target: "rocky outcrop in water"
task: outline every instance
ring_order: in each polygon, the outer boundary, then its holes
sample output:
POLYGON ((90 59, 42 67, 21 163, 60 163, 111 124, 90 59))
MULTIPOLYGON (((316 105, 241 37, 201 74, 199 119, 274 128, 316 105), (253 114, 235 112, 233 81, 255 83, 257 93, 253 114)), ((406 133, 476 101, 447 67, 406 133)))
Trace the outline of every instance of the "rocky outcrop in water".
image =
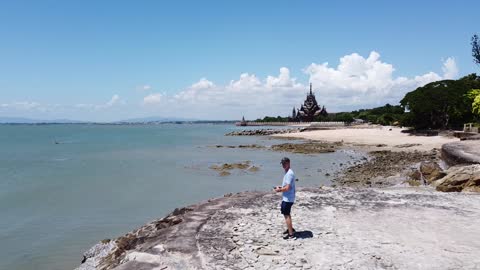
POLYGON ((263 149, 267 147, 261 145, 255 144, 251 144, 249 145, 237 145, 239 146, 231 145, 216 145, 213 147, 218 148, 242 148, 259 149, 263 149))
POLYGON ((219 172, 219 176, 227 176, 231 174, 231 170, 237 169, 243 171, 253 172, 257 172, 261 169, 258 167, 253 165, 252 166, 250 161, 243 161, 245 162, 231 163, 226 163, 219 165, 215 164, 210 166, 209 168, 211 169, 219 172))
POLYGON ((270 148, 275 151, 279 151, 295 153, 306 154, 313 154, 324 153, 335 152, 338 147, 343 144, 339 142, 337 143, 315 142, 309 142, 305 143, 287 143, 274 145, 270 148))

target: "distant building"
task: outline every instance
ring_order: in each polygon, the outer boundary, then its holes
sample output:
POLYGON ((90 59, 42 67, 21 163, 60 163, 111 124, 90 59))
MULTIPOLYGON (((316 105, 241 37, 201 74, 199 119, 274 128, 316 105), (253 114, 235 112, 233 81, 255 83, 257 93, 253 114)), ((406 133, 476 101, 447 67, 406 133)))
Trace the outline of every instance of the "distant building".
POLYGON ((240 126, 247 126, 247 123, 243 115, 241 122, 240 121, 240 126))
POLYGON ((293 109, 292 116, 291 115, 292 121, 310 122, 314 121, 315 118, 319 116, 327 116, 328 114, 324 106, 320 108, 313 93, 312 89, 312 85, 310 82, 310 91, 306 98, 303 105, 300 106, 300 109, 297 109, 297 113, 295 110, 295 106, 293 109))

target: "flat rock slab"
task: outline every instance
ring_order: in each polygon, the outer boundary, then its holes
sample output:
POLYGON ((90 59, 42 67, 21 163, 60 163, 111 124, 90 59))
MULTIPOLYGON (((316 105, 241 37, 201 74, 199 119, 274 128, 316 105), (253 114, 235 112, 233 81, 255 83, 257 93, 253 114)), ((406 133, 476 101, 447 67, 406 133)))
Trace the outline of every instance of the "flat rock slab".
POLYGON ((292 216, 297 235, 296 239, 283 240, 282 233, 285 229, 284 220, 279 211, 281 197, 277 194, 267 193, 257 193, 239 194, 213 202, 214 206, 210 208, 204 205, 183 215, 184 222, 180 223, 126 252, 120 264, 109 269, 480 269, 480 235, 478 231, 480 224, 480 195, 475 193, 443 193, 434 191, 430 188, 415 188, 397 187, 378 189, 329 188, 301 189, 297 192, 297 200, 292 209, 292 216))
POLYGON ((480 140, 467 140, 465 141, 455 142, 444 144, 442 147, 442 157, 446 160, 449 165, 464 164, 480 164, 480 140))

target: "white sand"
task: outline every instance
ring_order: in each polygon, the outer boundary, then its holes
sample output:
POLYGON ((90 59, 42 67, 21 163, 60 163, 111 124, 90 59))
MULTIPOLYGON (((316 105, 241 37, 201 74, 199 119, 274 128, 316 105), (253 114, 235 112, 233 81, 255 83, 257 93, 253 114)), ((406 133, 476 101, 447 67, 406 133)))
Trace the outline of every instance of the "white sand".
POLYGON ((313 140, 332 142, 337 142, 342 141, 347 144, 350 144, 354 146, 360 146, 375 147, 378 149, 398 150, 420 150, 427 151, 435 148, 439 149, 443 144, 460 140, 457 138, 450 138, 442 136, 415 136, 404 133, 401 133, 402 128, 394 127, 379 127, 377 128, 349 128, 329 130, 319 130, 285 134, 277 134, 272 136, 279 137, 290 137, 313 140), (419 144, 419 145, 406 148, 399 148, 398 146, 403 144, 419 144), (377 147, 375 146, 381 144, 385 144, 385 147, 377 147))

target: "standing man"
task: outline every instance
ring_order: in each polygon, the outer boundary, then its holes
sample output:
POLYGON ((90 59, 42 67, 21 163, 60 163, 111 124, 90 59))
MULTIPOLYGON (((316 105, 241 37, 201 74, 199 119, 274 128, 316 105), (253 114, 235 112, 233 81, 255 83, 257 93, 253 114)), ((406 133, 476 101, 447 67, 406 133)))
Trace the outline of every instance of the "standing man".
POLYGON ((281 160, 281 164, 285 172, 285 173, 281 187, 275 187, 275 192, 283 192, 282 197, 281 212, 284 216, 287 227, 287 229, 283 234, 287 234, 283 239, 289 239, 294 238, 295 231, 293 228, 291 216, 291 208, 294 203, 295 199, 295 177, 294 173, 290 168, 290 162, 289 158, 285 157, 281 160))

